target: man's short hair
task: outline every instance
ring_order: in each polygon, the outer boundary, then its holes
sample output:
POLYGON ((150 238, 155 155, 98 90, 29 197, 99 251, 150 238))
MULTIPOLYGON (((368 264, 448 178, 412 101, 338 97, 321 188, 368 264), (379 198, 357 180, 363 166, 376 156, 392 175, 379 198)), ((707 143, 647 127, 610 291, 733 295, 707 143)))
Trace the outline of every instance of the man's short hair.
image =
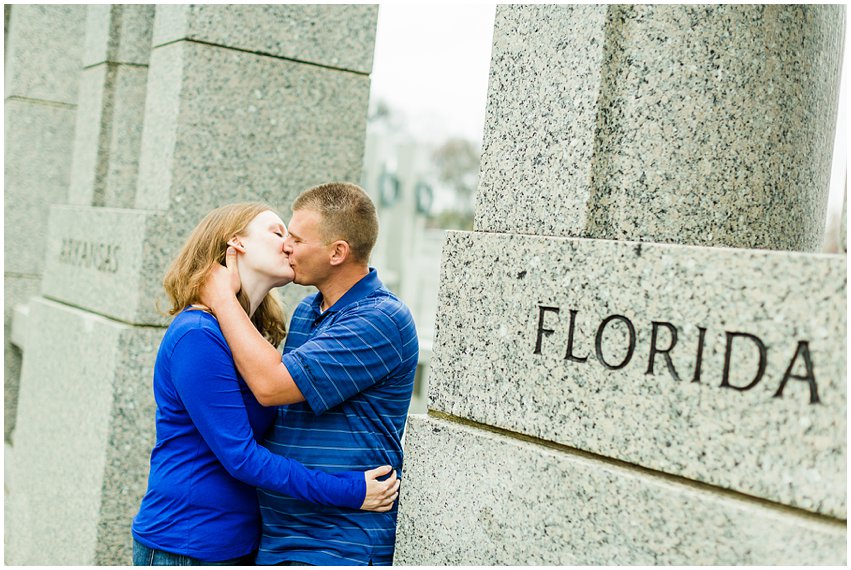
POLYGON ((343 240, 348 243, 354 260, 363 263, 368 262, 371 251, 376 241, 378 232, 378 219, 375 206, 365 191, 356 184, 344 182, 332 182, 313 187, 305 191, 297 197, 292 206, 293 211, 308 209, 321 214, 320 232, 327 243, 337 240, 343 240))

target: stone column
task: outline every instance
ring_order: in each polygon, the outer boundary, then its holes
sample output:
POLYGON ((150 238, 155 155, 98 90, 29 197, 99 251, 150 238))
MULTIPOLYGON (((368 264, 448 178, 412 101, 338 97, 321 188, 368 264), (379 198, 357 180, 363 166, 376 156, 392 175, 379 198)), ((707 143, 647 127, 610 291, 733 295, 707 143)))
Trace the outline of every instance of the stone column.
POLYGON ((241 200, 265 200, 278 207, 286 219, 290 200, 305 187, 332 179, 357 180, 360 174, 377 10, 374 6, 163 6, 156 8, 148 57, 134 47, 147 24, 134 7, 93 8, 89 29, 93 55, 83 73, 98 103, 87 109, 95 119, 77 134, 72 205, 51 208, 42 298, 33 301, 26 336, 16 460, 12 470, 16 485, 8 509, 15 528, 8 543, 7 560, 20 564, 126 564, 130 562, 130 523, 145 489, 149 456, 154 437, 151 380, 156 350, 168 320, 157 310, 157 301, 165 308, 161 282, 165 269, 190 230, 213 207, 241 200), (149 61, 141 132, 137 128, 140 62, 149 61), (138 160, 134 159, 131 141, 116 135, 127 129, 140 133, 138 160), (137 167, 136 185, 126 183, 137 167))
POLYGON ((497 11, 482 170, 474 232, 450 232, 444 247, 428 415, 409 418, 395 564, 844 564, 846 560, 846 256, 770 250, 813 250, 820 244, 833 135, 844 13, 836 6, 504 6, 497 11))
POLYGON ((498 10, 475 230, 716 246, 818 251, 823 235, 837 107, 843 24, 841 7, 788 5, 764 6, 537 6, 522 10, 498 10))
POLYGON ((151 5, 106 5, 88 7, 86 43, 81 76, 81 105, 77 117, 72 175, 69 202, 76 205, 101 206, 132 208, 134 204, 145 100, 145 92, 155 7, 151 5))
POLYGON ((50 204, 67 203, 68 185, 78 88, 78 74, 83 48, 82 40, 85 21, 85 7, 70 5, 7 5, 4 9, 5 31, 5 135, 4 298, 4 437, 9 442, 15 429, 21 359, 20 350, 11 344, 11 320, 14 309, 39 292, 46 241, 46 223, 50 204))
POLYGON ((839 246, 842 251, 847 253, 847 193, 848 195, 847 186, 847 175, 846 177, 843 194, 843 205, 840 224, 840 233, 839 246))

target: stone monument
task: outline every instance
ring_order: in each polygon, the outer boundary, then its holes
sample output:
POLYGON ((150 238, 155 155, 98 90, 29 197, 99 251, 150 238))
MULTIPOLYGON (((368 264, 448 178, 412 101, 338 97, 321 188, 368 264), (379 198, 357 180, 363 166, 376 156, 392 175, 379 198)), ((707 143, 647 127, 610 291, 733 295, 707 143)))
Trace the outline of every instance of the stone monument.
MULTIPOLYGON (((291 200, 304 188, 332 179, 359 180, 361 170, 377 10, 376 6, 196 5, 124 6, 89 6, 80 81, 82 97, 75 134, 68 205, 51 206, 41 293, 14 324, 24 351, 10 491, 7 499, 7 564, 127 564, 130 560, 130 523, 145 489, 149 455, 154 436, 151 376, 157 347, 167 321, 156 308, 165 308, 161 282, 166 266, 194 225, 213 207, 241 200, 266 200, 286 217, 291 200)), ((7 213, 18 206, 7 199, 7 213)))
POLYGON ((10 443, 15 426, 21 361, 21 352, 12 342, 12 314, 16 306, 38 294, 43 268, 46 239, 45 225, 51 204, 67 202, 79 78, 80 60, 82 55, 86 13, 85 7, 69 5, 6 5, 4 10, 5 22, 5 107, 4 192, 6 208, 4 219, 4 437, 10 443))
POLYGON ((838 91, 845 9, 835 6, 534 6, 499 6, 496 17, 483 156, 474 232, 451 232, 444 247, 428 415, 409 417, 395 563, 420 565, 555 564, 846 564, 846 255, 816 254, 823 231, 838 91))

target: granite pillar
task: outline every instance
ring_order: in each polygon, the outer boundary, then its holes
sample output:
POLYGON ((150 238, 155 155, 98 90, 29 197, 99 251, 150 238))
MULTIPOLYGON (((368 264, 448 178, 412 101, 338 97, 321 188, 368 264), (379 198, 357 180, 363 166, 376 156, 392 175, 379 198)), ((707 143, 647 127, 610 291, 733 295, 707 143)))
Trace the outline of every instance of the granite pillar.
POLYGON ((505 6, 497 9, 482 166, 474 232, 450 232, 444 247, 427 416, 410 417, 397 537, 395 564, 844 564, 846 560, 847 479, 846 255, 815 254, 822 235, 836 107, 843 9, 830 6, 552 6, 505 6))
POLYGON ((81 101, 77 116, 73 165, 70 189, 69 204, 131 208, 134 203, 143 120, 146 85, 155 7, 151 5, 107 5, 89 6, 87 16, 86 47, 80 79, 81 101))
POLYGON ((215 6, 138 6, 92 7, 89 17, 83 84, 91 96, 75 140, 71 204, 50 209, 42 298, 33 303, 26 342, 22 380, 20 436, 11 478, 20 482, 9 509, 15 516, 6 559, 18 564, 128 564, 131 556, 130 524, 145 488, 150 450, 154 440, 151 377, 157 346, 169 320, 158 310, 167 308, 161 283, 166 267, 191 229, 212 207, 243 200, 268 200, 286 219, 290 200, 307 186, 332 179, 359 179, 376 17, 373 6, 215 6), (52 422, 42 422, 48 401, 62 402, 61 410, 51 408, 52 422), (51 328, 50 338, 34 341, 33 329, 51 328))
POLYGON ((618 5, 536 6, 497 12, 475 230, 716 246, 818 251, 823 234, 837 106, 844 20, 841 6, 618 5))
POLYGON ((846 180, 843 193, 843 206, 841 216, 839 232, 840 232, 839 242, 839 246, 842 252, 847 252, 847 177, 846 180))
POLYGON ((77 101, 79 64, 83 49, 82 40, 86 8, 78 6, 6 5, 4 9, 5 118, 4 185, 5 208, 4 223, 4 438, 10 442, 15 427, 21 358, 20 350, 10 343, 11 316, 15 306, 38 294, 46 242, 45 225, 51 203, 66 203, 71 162, 70 157, 77 101))

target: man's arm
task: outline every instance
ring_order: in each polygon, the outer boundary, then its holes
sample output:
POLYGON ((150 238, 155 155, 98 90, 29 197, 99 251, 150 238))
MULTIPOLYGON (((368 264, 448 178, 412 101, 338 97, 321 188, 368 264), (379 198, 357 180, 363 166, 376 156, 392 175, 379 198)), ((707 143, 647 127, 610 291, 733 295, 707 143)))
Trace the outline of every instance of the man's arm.
POLYGON ((226 258, 227 267, 216 266, 201 291, 201 301, 214 313, 231 350, 237 368, 259 403, 264 406, 280 405, 301 402, 305 399, 286 367, 281 360, 281 355, 257 330, 239 303, 234 292, 234 285, 238 290, 239 282, 235 250, 229 246, 226 258))

